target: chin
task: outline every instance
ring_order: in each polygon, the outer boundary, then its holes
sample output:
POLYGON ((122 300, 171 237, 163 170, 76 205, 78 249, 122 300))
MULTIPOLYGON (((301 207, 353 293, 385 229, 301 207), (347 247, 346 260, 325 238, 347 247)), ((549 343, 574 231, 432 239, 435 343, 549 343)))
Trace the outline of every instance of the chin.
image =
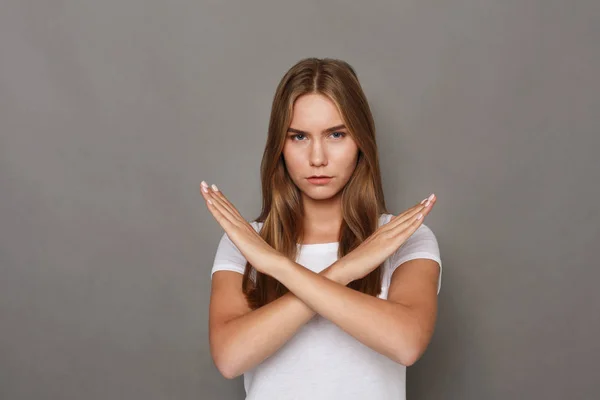
POLYGON ((308 197, 313 200, 327 200, 332 198, 336 196, 340 191, 335 189, 330 188, 320 187, 312 187, 307 190, 303 191, 304 195, 308 197))

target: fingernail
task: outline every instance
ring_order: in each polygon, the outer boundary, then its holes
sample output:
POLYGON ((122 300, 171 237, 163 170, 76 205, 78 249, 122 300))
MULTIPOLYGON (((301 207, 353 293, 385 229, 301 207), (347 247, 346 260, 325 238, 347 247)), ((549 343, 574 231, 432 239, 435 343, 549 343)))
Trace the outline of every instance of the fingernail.
POLYGON ((428 198, 429 201, 434 200, 432 199, 436 196, 432 193, 428 198))
POLYGON ((206 193, 208 193, 208 189, 207 186, 202 186, 202 190, 206 193))
POLYGON ((202 187, 208 187, 207 183, 204 181, 202 181, 201 184, 202 187))
POLYGON ((219 190, 215 184, 212 184, 211 186, 214 191, 219 191, 219 190))
POLYGON ((420 213, 419 213, 416 219, 419 220, 424 216, 420 213))

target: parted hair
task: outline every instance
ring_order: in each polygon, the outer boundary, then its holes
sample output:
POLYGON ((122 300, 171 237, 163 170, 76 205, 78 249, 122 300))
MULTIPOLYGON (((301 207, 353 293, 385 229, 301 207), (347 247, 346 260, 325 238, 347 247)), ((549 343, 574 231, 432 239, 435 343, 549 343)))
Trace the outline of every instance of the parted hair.
MULTIPOLYGON (((256 221, 264 223, 258 233, 269 245, 290 259, 295 261, 297 256, 297 243, 303 243, 303 206, 300 191, 288 174, 283 156, 283 150, 296 99, 305 94, 321 94, 330 99, 336 106, 349 134, 357 144, 359 153, 353 174, 342 190, 341 199, 343 220, 340 228, 338 258, 342 257, 354 249, 377 229, 380 215, 388 212, 385 205, 375 134, 375 126, 370 108, 354 69, 345 61, 328 58, 306 58, 299 61, 288 70, 278 84, 272 104, 267 139, 261 163, 262 210, 256 221)), ((247 262, 243 279, 242 289, 250 309, 256 309, 286 294, 289 289, 269 275, 261 273, 247 262)), ((381 265, 367 275, 348 284, 348 287, 373 296, 379 295, 381 287, 382 269, 381 265)))

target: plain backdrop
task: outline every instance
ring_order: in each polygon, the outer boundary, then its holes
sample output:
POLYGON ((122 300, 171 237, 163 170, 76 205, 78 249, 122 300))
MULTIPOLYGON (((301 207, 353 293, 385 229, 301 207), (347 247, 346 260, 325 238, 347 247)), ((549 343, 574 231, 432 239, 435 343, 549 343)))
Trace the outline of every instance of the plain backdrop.
POLYGON ((435 335, 425 354, 408 372, 408 399, 593 399, 600 393, 597 364, 600 357, 599 225, 600 139, 600 1, 490 0, 344 2, 85 0, 39 1, 3 0, 0 11, 0 399, 243 399, 243 379, 223 379, 211 360, 207 338, 210 270, 222 229, 208 211, 198 189, 201 179, 218 185, 249 221, 257 217, 261 206, 259 171, 274 91, 284 72, 303 57, 343 58, 355 68, 374 113, 387 206, 396 214, 435 191, 439 200, 425 222, 438 237, 444 270, 435 335))

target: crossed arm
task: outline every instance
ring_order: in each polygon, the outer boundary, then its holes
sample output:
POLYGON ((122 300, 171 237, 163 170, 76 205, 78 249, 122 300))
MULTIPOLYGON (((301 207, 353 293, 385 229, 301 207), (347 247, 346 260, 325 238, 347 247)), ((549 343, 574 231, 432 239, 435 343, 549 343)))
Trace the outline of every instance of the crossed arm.
POLYGON ((346 332, 367 346, 401 364, 410 365, 414 363, 425 349, 432 333, 437 309, 437 279, 439 268, 436 261, 425 259, 416 259, 404 263, 393 272, 388 300, 381 299, 346 287, 347 281, 340 283, 330 280, 290 260, 286 266, 278 270, 273 277, 283 284, 311 309, 337 325, 346 332))
POLYGON ((318 274, 281 255, 265 242, 215 186, 210 191, 204 182, 202 191, 211 212, 247 260, 263 273, 267 273, 286 286, 290 293, 256 310, 250 310, 241 291, 241 273, 218 271, 213 278, 209 318, 211 352, 216 365, 224 376, 232 378, 251 368, 271 355, 293 336, 298 329, 317 313, 326 318, 365 345, 399 363, 411 366, 425 350, 433 332, 437 311, 437 280, 440 266, 433 260, 422 258, 406 261, 397 267, 392 276, 386 301, 345 287, 349 283, 359 277, 348 275, 362 273, 377 265, 373 261, 400 245, 422 222, 420 217, 427 215, 435 200, 433 195, 423 201, 396 217, 367 238, 353 253, 355 257, 343 257, 318 274))
MULTIPOLYGON (((260 363, 280 348, 307 322, 317 313, 321 315, 367 346, 397 362, 409 366, 418 360, 429 343, 434 329, 437 312, 437 284, 440 265, 434 260, 420 258, 403 262, 392 274, 387 300, 376 298, 346 287, 353 279, 345 274, 342 258, 318 274, 290 260, 286 260, 272 275, 286 286, 291 292, 255 311, 245 310, 238 315, 232 315, 226 320, 211 308, 211 324, 218 320, 224 321, 211 330, 211 350, 217 366, 225 377, 233 378, 260 363)), ((216 272, 213 278, 213 287, 217 288, 226 279, 238 279, 241 286, 241 274, 234 272, 216 272)), ((236 294, 221 290, 220 295, 226 297, 230 303, 236 294)), ((246 299, 237 297, 240 303, 246 299)))

